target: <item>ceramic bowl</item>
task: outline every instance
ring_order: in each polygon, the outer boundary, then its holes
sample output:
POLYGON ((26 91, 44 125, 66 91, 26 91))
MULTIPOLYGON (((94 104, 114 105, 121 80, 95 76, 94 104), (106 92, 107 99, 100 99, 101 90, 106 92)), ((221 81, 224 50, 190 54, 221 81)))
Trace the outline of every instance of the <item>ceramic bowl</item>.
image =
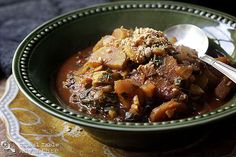
POLYGON ((226 53, 231 59, 235 58, 236 54, 234 53, 236 36, 236 18, 218 11, 190 4, 165 1, 139 1, 137 2, 132 1, 128 2, 123 2, 109 3, 78 10, 66 14, 55 18, 38 27, 24 39, 16 51, 13 61, 13 74, 22 92, 36 105, 47 112, 66 121, 82 126, 94 138, 108 145, 128 149, 159 148, 168 147, 171 145, 180 146, 187 143, 192 139, 196 141, 211 123, 235 114, 236 110, 236 97, 233 97, 221 107, 211 112, 193 117, 183 119, 153 123, 143 123, 115 122, 97 119, 92 117, 74 112, 64 107, 58 100, 53 87, 53 80, 55 80, 55 74, 59 66, 70 56, 78 50, 85 48, 95 43, 100 37, 111 33, 113 29, 122 26, 129 28, 142 27, 150 27, 155 29, 162 30, 176 24, 186 23, 196 25, 204 30, 212 41, 210 45, 214 50, 210 53, 214 56, 214 52, 219 51, 226 53))

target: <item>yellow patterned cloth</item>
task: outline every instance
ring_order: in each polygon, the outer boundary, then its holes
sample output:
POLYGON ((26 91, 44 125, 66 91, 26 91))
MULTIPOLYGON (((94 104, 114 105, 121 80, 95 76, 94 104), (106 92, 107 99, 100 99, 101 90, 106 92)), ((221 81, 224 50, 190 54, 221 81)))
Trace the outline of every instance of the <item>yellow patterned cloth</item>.
POLYGON ((37 149, 64 157, 127 157, 142 157, 146 156, 153 157, 158 157, 162 156, 167 153, 147 152, 143 153, 137 152, 131 152, 113 148, 102 144, 94 139, 88 135, 88 133, 78 126, 64 121, 52 116, 41 109, 32 103, 20 92, 19 92, 17 96, 9 106, 9 107, 19 122, 20 126, 20 135, 27 139, 29 141, 34 144, 37 149))
MULTIPOLYGON (((18 120, 20 124, 20 134, 34 144, 36 148, 51 153, 61 156, 69 157, 75 157, 73 156, 82 157, 94 157, 94 155, 103 157, 104 156, 108 156, 113 154, 113 152, 108 152, 113 150, 93 139, 81 128, 79 126, 75 125, 69 123, 54 117, 48 114, 33 104, 24 97, 20 91, 15 100, 9 106, 11 110, 14 114, 18 120)), ((119 153, 114 156, 120 156, 119 153)))

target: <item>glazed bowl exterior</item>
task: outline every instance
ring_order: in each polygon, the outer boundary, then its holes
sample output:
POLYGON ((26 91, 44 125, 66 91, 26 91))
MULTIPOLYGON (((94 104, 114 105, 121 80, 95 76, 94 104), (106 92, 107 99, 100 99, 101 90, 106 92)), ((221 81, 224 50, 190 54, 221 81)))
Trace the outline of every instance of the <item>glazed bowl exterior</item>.
POLYGON ((227 14, 206 8, 190 4, 165 1, 131 1, 129 2, 123 2, 109 3, 82 9, 71 12, 53 19, 40 26, 27 36, 17 49, 13 60, 13 74, 22 92, 36 105, 50 114, 64 120, 78 125, 82 127, 90 133, 92 137, 108 145, 128 149, 165 148, 171 146, 180 146, 196 140, 205 133, 208 127, 212 123, 235 114, 236 110, 236 97, 234 96, 226 103, 221 107, 211 112, 205 114, 183 119, 163 122, 149 123, 114 122, 110 121, 97 119, 80 113, 77 113, 63 106, 58 99, 53 86, 53 81, 55 81, 56 71, 67 58, 78 51, 92 45, 103 36, 111 33, 113 29, 122 26, 129 28, 142 27, 150 27, 155 29, 162 30, 173 25, 184 23, 193 24, 203 29, 213 41, 211 46, 217 50, 224 50, 231 59, 234 59, 234 50, 236 34, 235 28, 236 26, 236 18, 227 14), (227 44, 218 42, 219 45, 215 44, 222 39, 231 41, 227 44), (173 142, 166 142, 169 140, 173 142))

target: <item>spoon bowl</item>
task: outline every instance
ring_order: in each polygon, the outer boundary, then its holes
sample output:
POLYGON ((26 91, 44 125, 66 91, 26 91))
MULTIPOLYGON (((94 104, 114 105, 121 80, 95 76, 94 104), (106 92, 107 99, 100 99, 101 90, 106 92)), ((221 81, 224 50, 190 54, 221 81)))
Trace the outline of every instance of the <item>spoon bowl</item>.
POLYGON ((199 59, 215 68, 226 76, 234 82, 236 83, 236 69, 222 62, 221 62, 206 54, 209 45, 209 41, 207 36, 203 30, 198 27, 194 25, 188 24, 178 24, 180 25, 175 25, 165 30, 164 32, 168 38, 176 37, 177 41, 175 44, 176 46, 181 45, 183 45, 196 50, 198 54, 199 59))
POLYGON ((203 31, 198 27, 194 25, 188 24, 178 24, 180 25, 175 25, 165 30, 164 32, 167 36, 167 38, 176 37, 177 41, 175 44, 176 45, 184 45, 191 48, 196 50, 198 52, 198 56, 203 56, 207 50, 209 45, 208 37, 206 35, 204 31, 203 31))

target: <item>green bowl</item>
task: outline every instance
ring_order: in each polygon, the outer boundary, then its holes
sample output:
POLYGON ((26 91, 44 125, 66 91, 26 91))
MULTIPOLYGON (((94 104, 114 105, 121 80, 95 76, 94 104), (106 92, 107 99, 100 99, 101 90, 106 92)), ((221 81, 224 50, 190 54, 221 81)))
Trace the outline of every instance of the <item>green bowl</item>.
POLYGON ((203 29, 211 40, 210 46, 213 50, 211 56, 217 51, 225 53, 233 59, 236 58, 234 53, 236 36, 236 18, 218 11, 190 4, 166 1, 139 1, 137 2, 131 1, 129 2, 123 2, 109 3, 78 10, 66 14, 53 19, 40 26, 36 29, 24 39, 16 51, 13 61, 13 74, 22 92, 35 104, 47 112, 66 121, 82 126, 94 138, 108 145, 128 149, 159 148, 181 145, 193 141, 202 136, 209 124, 225 118, 236 113, 236 98, 235 96, 221 107, 209 113, 188 118, 163 122, 151 123, 143 123, 115 122, 97 119, 92 117, 74 112, 64 107, 58 100, 53 87, 53 80, 55 80, 55 74, 59 66, 70 56, 74 53, 95 43, 100 37, 111 33, 113 29, 122 26, 130 28, 141 27, 150 27, 161 30, 176 24, 187 23, 196 25, 203 29), (168 140, 173 141, 168 143, 168 140))

